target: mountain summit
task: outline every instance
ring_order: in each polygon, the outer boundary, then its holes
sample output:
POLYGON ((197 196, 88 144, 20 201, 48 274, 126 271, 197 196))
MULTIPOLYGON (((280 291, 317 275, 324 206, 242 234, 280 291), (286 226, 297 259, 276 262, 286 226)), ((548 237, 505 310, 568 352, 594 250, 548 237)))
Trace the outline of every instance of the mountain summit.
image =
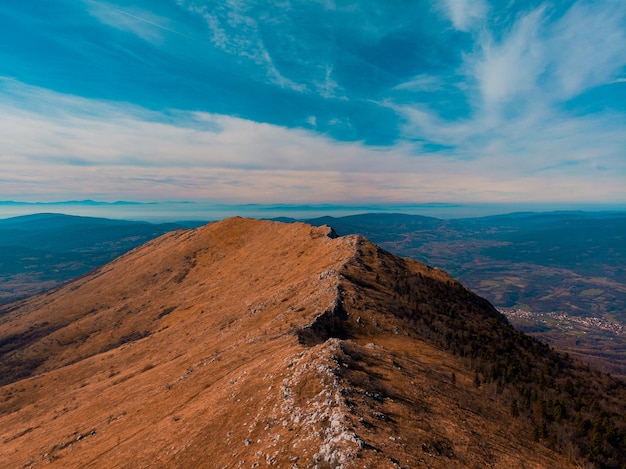
POLYGON ((233 218, 195 229, 174 231, 150 242, 62 288, 0 308, 0 467, 202 467, 361 468, 436 467, 572 467, 581 462, 603 467, 622 467, 626 394, 624 383, 599 373, 512 329, 492 306, 438 269, 391 255, 360 236, 337 237, 332 228, 233 218))

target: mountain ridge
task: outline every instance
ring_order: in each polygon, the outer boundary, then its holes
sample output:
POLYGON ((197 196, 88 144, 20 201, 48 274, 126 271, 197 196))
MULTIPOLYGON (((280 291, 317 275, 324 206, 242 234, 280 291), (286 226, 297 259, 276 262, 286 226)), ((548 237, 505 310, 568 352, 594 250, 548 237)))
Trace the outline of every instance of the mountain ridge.
MULTIPOLYGON (((552 407, 543 408, 550 394, 524 381, 535 373, 565 392, 565 380, 585 368, 512 330, 500 313, 442 271, 389 254, 359 235, 337 237, 331 228, 232 218, 194 230, 178 230, 142 245, 87 276, 56 291, 0 308, 0 346, 5 382, 0 390, 0 440, 5 445, 0 460, 7 467, 44 464, 68 468, 106 462, 110 467, 195 467, 210 460, 214 467, 255 467, 262 465, 284 467, 474 467, 488 465, 495 467, 570 467, 587 457, 583 447, 559 447, 569 428, 560 424, 552 407), (525 387, 533 396, 527 410, 516 388, 525 387), (545 377, 535 369, 559 364, 562 370, 545 377), (509 364, 494 367, 489 354, 509 358, 509 364), (511 402, 519 398, 519 416, 512 416, 511 402), (560 449, 566 456, 556 454, 549 446, 560 449)), ((615 416, 624 406, 623 387, 611 380, 611 400, 605 409, 606 431, 622 439, 624 421, 615 416)), ((607 468, 619 461, 608 435, 594 457, 607 468)), ((587 406, 598 394, 582 395, 581 402, 587 406)), ((592 410, 578 410, 584 423, 592 410)), ((589 377, 592 382, 609 379, 600 374, 589 377)))

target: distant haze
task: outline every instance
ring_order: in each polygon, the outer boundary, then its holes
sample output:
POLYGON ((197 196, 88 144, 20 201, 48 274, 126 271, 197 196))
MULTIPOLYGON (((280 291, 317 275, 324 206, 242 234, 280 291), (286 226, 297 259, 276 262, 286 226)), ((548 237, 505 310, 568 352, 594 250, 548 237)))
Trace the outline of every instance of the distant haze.
POLYGON ((443 203, 421 204, 363 204, 359 205, 325 204, 300 205, 296 204, 222 204, 207 202, 175 202, 141 203, 126 202, 108 203, 88 201, 69 201, 50 203, 21 203, 0 201, 0 219, 39 213, 54 213, 156 222, 191 220, 201 220, 212 221, 234 216, 261 218, 287 217, 299 219, 313 218, 327 215, 336 217, 364 213, 401 213, 427 216, 446 219, 477 217, 527 211, 541 212, 566 210, 605 211, 626 211, 626 205, 610 204, 452 204, 443 203))

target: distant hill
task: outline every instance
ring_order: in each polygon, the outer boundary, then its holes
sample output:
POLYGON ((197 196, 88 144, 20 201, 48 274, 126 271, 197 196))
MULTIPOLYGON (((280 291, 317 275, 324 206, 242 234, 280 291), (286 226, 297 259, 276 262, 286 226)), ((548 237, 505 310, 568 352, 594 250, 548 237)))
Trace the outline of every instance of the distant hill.
POLYGON ((141 222, 42 213, 5 219, 0 219, 0 304, 7 303, 57 286, 106 263, 133 248, 149 240, 175 229, 198 225, 191 223, 181 223, 153 224, 141 222))
POLYGON ((622 468, 626 463, 626 384, 590 368, 513 329, 493 306, 438 269, 388 253, 361 236, 338 237, 331 228, 234 218, 193 230, 178 230, 153 240, 60 289, 0 308, 0 466, 6 468, 46 465, 53 467, 256 467, 383 468, 406 467, 451 468, 573 467, 622 468))

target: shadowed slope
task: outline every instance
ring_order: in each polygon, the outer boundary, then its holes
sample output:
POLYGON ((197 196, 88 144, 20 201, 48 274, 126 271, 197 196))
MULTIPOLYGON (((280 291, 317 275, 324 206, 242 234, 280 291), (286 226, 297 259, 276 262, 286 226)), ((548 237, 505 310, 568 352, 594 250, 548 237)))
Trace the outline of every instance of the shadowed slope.
MULTIPOLYGON (((487 346, 470 344, 478 337, 493 342, 512 330, 495 309, 440 271, 390 255, 359 236, 336 238, 330 228, 232 218, 196 230, 173 232, 143 246, 58 291, 9 306, 0 318, 0 354, 4 385, 0 390, 0 465, 10 468, 51 463, 58 467, 250 467, 274 465, 278 467, 568 467, 567 460, 532 439, 532 421, 523 417, 512 420, 505 395, 486 384, 476 388, 473 368, 482 374, 487 346), (446 332, 448 327, 457 327, 455 341, 446 332)), ((515 342, 512 357, 531 353, 515 342)))

